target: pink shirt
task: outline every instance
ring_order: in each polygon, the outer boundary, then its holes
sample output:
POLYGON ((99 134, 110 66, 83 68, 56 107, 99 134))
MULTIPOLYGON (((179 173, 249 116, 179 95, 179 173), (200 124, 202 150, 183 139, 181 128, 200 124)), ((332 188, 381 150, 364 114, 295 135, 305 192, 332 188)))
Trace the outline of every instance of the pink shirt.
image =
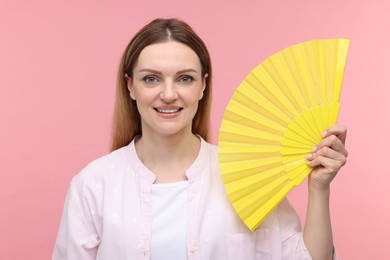
MULTIPOLYGON (((151 187, 156 178, 154 174, 144 166, 137 156, 133 141, 128 145, 92 162, 77 175, 73 179, 70 185, 53 254, 53 259, 85 260, 90 259, 150 259, 152 219, 151 187)), ((311 259, 303 240, 299 218, 286 199, 266 218, 255 232, 251 232, 238 217, 226 195, 219 171, 216 146, 209 144, 202 140, 199 155, 186 172, 188 178, 187 231, 187 256, 188 260, 203 259, 211 260, 220 259, 244 260, 259 259, 311 259)))

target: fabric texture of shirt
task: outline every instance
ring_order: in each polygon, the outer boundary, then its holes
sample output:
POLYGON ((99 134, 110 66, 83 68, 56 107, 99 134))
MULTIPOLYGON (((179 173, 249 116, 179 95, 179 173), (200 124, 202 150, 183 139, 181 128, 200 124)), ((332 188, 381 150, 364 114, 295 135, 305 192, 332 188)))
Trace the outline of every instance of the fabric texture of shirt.
MULTIPOLYGON (((153 215, 151 190, 156 177, 140 160, 136 153, 134 139, 130 144, 92 162, 72 179, 67 195, 53 255, 54 260, 67 259, 71 260, 106 259, 150 259, 153 215)), ((200 150, 196 159, 186 172, 188 180, 187 197, 186 241, 187 259, 217 260, 288 259, 312 259, 304 243, 299 218, 286 198, 277 207, 260 225, 253 233, 249 230, 235 212, 225 192, 220 175, 217 154, 217 147, 202 140, 200 150)))

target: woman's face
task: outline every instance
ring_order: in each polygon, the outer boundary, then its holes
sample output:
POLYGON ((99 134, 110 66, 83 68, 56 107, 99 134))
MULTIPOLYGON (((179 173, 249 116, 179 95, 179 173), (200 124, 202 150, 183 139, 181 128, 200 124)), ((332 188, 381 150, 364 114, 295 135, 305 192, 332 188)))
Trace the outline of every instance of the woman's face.
POLYGON ((198 109, 198 102, 202 98, 205 87, 205 78, 201 74, 201 65, 197 54, 190 48, 187 45, 174 41, 149 45, 143 49, 133 70, 133 78, 128 80, 128 87, 132 99, 136 100, 138 110, 141 116, 142 134, 150 134, 173 135, 179 133, 191 133, 192 125, 192 121, 198 109))

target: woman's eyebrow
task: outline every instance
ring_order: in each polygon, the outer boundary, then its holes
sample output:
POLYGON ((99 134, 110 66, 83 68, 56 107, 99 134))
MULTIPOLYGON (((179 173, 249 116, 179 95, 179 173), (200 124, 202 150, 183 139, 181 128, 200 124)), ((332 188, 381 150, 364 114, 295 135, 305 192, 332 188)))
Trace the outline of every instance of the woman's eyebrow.
POLYGON ((150 69, 144 68, 146 69, 140 69, 139 72, 146 72, 150 73, 157 74, 161 75, 163 73, 161 72, 156 70, 150 69))
POLYGON ((198 71, 194 69, 187 69, 179 71, 176 73, 178 74, 190 72, 198 73, 198 71))
MULTIPOLYGON (((145 69, 141 69, 137 72, 146 72, 155 74, 159 75, 162 75, 162 72, 152 69, 144 68, 145 69)), ((198 73, 198 71, 194 69, 190 68, 188 69, 186 69, 178 71, 176 74, 188 73, 189 72, 198 73)))

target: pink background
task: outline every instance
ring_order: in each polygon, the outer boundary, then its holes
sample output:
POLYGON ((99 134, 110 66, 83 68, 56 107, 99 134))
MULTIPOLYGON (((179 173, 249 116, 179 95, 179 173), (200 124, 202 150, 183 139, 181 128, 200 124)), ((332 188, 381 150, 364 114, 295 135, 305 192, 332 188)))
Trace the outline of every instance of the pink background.
MULTIPOLYGON (((341 100, 342 106, 339 122, 348 126, 349 132, 347 143, 350 153, 349 162, 336 179, 332 188, 332 213, 335 242, 340 259, 389 259, 390 208, 389 135, 390 130, 389 113, 390 6, 389 1, 303 1, 237 1, 240 5, 225 1, 74 1, 22 1, 0 0, 0 134, 1 140, 0 161, 0 259, 50 259, 67 188, 71 178, 90 161, 108 152, 116 70, 123 49, 132 36, 142 25, 156 17, 179 17, 190 23, 206 42, 210 50, 214 67, 213 140, 215 144, 224 109, 235 88, 251 69, 270 55, 292 44, 318 38, 344 37, 351 39, 351 43, 341 100)), ((306 204, 306 184, 291 193, 290 198, 304 220, 306 204)))

